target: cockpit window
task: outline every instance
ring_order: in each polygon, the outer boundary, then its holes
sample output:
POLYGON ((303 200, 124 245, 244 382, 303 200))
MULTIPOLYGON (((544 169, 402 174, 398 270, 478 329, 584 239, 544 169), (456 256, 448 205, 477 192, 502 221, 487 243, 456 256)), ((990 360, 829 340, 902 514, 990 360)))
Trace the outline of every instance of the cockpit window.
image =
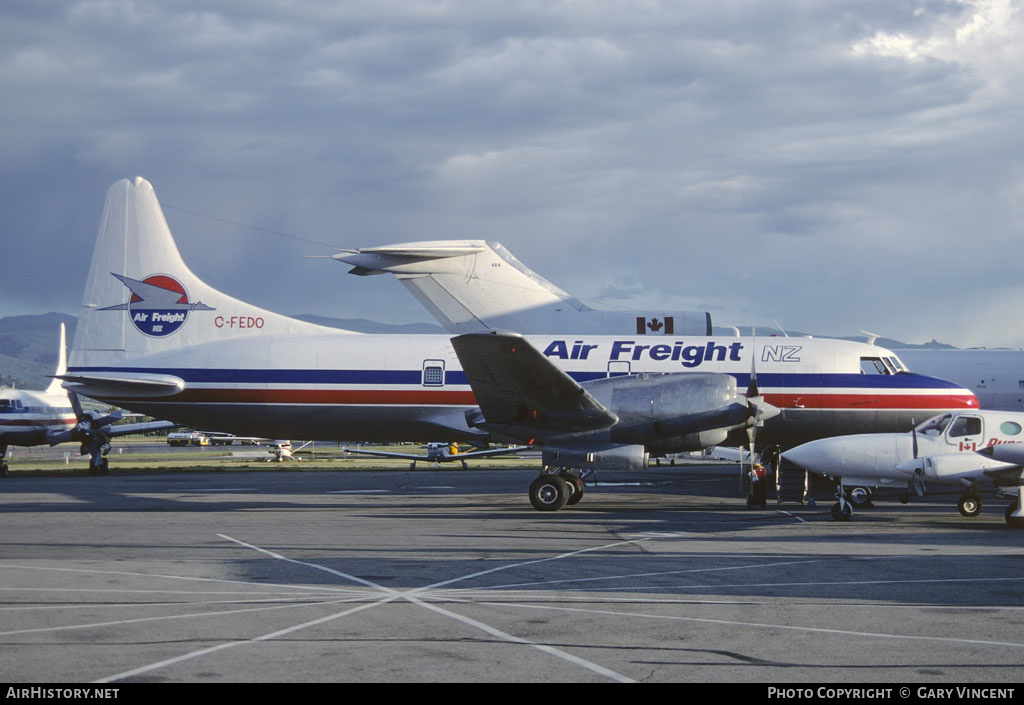
POLYGON ((917 428, 917 432, 921 434, 925 434, 933 436, 937 436, 941 434, 949 424, 952 418, 952 414, 945 414, 928 420, 921 424, 917 428))
POLYGON ((862 357, 860 360, 862 374, 871 374, 886 375, 893 374, 893 371, 888 368, 881 358, 862 357))
POLYGON ((949 437, 958 437, 976 435, 981 434, 981 420, 979 417, 962 415, 957 417, 950 427, 949 432, 949 437))
POLYGON ((5 413, 18 412, 24 409, 21 401, 13 399, 0 399, 0 413, 5 413))
POLYGON ((894 356, 886 358, 886 359, 889 364, 894 368, 896 372, 904 372, 908 371, 906 367, 898 357, 894 356))

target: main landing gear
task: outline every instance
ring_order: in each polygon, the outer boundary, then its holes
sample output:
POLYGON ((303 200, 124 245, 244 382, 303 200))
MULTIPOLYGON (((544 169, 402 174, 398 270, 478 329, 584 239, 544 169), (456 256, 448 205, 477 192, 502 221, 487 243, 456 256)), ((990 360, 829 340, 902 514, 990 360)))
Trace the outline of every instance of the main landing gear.
POLYGON ((576 504, 584 497, 584 486, 581 475, 577 475, 567 468, 562 468, 553 472, 545 471, 532 482, 529 488, 529 496, 531 504, 536 510, 551 512, 576 504))

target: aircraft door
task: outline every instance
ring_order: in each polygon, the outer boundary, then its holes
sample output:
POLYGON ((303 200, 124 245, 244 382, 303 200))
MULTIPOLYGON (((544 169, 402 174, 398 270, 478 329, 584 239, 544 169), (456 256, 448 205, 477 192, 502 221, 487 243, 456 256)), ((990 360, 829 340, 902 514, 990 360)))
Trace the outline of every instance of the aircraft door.
POLYGON ((951 422, 947 431, 947 443, 958 451, 974 451, 982 447, 984 438, 983 431, 983 419, 979 416, 968 414, 959 414, 951 422))

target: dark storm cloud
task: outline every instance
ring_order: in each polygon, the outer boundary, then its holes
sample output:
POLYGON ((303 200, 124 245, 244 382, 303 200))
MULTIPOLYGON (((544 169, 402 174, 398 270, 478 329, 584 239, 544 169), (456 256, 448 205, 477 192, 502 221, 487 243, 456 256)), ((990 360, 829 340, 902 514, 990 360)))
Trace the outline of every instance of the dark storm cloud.
POLYGON ((106 188, 119 178, 142 175, 154 184, 186 260, 201 277, 234 295, 274 310, 397 321, 426 320, 426 314, 396 282, 385 277, 349 278, 335 262, 303 258, 332 252, 305 239, 351 248, 424 239, 481 237, 501 241, 524 262, 577 296, 623 305, 707 307, 721 323, 747 324, 778 320, 789 328, 844 335, 865 328, 908 339, 940 338, 957 344, 1024 344, 1024 336, 990 313, 1024 300, 1017 267, 1022 230, 1021 101, 1021 15, 1006 2, 691 3, 183 2, 96 0, 61 4, 8 2, 0 10, 0 120, 0 205, 5 267, 0 306, 10 312, 76 311, 106 188))

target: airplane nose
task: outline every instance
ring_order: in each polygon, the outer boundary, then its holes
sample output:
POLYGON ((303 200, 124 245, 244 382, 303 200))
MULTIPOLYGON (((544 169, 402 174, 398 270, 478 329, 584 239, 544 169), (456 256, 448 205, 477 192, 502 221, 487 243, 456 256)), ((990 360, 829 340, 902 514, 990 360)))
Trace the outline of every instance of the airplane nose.
POLYGON ((870 477, 890 476, 896 473, 896 466, 913 455, 911 439, 904 434, 865 434, 822 439, 810 442, 784 452, 781 456, 803 468, 822 475, 870 477))
POLYGON ((806 470, 821 474, 831 474, 841 468, 844 455, 845 438, 827 438, 813 441, 793 448, 782 453, 783 458, 806 470))

